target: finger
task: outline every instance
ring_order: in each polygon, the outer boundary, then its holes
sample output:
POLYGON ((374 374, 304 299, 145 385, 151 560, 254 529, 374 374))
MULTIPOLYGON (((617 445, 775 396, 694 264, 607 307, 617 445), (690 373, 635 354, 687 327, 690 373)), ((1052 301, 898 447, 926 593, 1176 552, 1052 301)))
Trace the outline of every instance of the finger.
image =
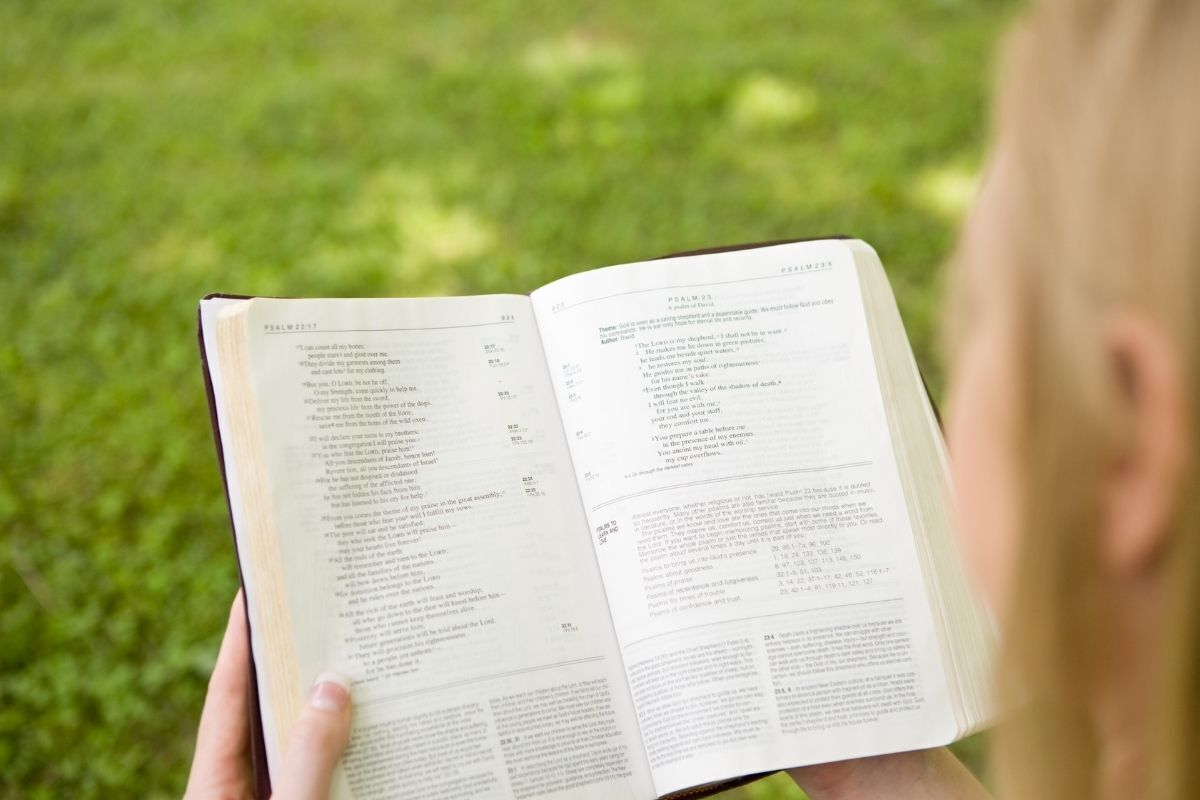
POLYGON ((351 714, 350 709, 349 679, 335 673, 323 673, 317 679, 311 691, 308 703, 293 728, 286 747, 282 774, 274 796, 275 800, 324 800, 328 797, 333 771, 349 739, 351 714))
POLYGON ((196 749, 188 789, 200 784, 207 786, 222 786, 245 779, 245 756, 248 750, 248 685, 249 657, 243 594, 239 590, 232 605, 227 626, 208 688, 198 732, 196 749))

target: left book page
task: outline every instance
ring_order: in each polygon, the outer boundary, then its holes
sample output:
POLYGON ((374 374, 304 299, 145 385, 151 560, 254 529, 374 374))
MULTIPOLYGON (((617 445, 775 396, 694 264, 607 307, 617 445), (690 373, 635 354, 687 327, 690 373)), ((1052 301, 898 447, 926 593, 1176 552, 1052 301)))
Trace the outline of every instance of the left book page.
POLYGON ((529 300, 521 295, 407 300, 251 300, 209 310, 205 331, 259 671, 269 763, 277 774, 287 733, 317 673, 332 668, 353 678, 354 719, 351 743, 335 781, 335 797, 362 800, 387 797, 652 798, 654 793, 529 300))

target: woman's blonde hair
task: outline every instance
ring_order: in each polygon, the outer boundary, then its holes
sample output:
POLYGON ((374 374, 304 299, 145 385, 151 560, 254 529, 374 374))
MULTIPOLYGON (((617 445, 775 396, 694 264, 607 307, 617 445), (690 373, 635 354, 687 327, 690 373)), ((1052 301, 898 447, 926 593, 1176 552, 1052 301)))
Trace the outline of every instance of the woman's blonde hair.
MULTIPOLYGON (((1006 611, 999 685, 1002 706, 1014 710, 994 735, 994 769, 1004 796, 1012 798, 1089 798, 1100 792, 1099 741, 1090 702, 1101 672, 1106 629, 1097 532, 1103 484, 1119 456, 1126 427, 1120 413, 1120 379, 1104 349, 1104 319, 1114 308, 1142 310, 1164 326, 1181 358, 1193 422, 1200 422, 1193 389, 1198 384, 1195 317, 1200 273, 1200 3, 1192 0, 1048 0, 1036 4, 1011 35, 1004 52, 994 141, 1014 190, 1016 208, 1003 225, 1002 265, 1012 274, 1018 330, 1023 525, 1012 598, 1006 611)), ((1191 469, 1163 559, 1168 601, 1163 613, 1161 665, 1150 720, 1148 797, 1171 800, 1200 796, 1200 486, 1191 469)))

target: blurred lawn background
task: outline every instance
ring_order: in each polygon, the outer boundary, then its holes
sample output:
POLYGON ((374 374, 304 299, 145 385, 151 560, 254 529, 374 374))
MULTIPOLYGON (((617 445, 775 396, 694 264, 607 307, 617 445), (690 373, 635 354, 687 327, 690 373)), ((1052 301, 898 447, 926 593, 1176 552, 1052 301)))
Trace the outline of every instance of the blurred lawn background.
MULTIPOLYGON (((11 0, 0 5, 0 277, 0 797, 173 797, 183 788, 203 692, 237 580, 200 378, 194 331, 196 301, 206 292, 331 296, 525 292, 568 272, 702 246, 829 233, 860 235, 876 246, 889 270, 921 364, 939 388, 935 340, 938 273, 980 165, 992 50, 1014 7, 998 0, 739 0, 735 2, 369 2, 365 0, 155 0, 11 0)), ((776 778, 730 795, 758 800, 800 796, 788 780, 776 778)), ((959 748, 975 769, 982 767, 977 739, 959 748)))

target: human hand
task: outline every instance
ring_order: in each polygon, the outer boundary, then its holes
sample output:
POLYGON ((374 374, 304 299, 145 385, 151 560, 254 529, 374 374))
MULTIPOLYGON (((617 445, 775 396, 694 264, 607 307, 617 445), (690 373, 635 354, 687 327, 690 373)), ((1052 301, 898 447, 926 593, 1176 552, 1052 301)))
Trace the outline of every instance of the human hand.
POLYGON ((989 793, 947 748, 936 748, 842 761, 790 769, 788 773, 812 800, 868 800, 872 798, 894 798, 901 800, 989 800, 989 793))
MULTIPOLYGON (((185 800, 223 800, 255 797, 249 766, 249 710, 248 706, 249 654, 243 596, 240 590, 233 603, 228 624, 209 685, 200 723, 192 767, 185 793, 185 800)), ((328 798, 332 773, 350 737, 350 714, 349 682, 340 675, 325 673, 318 677, 311 691, 307 705, 294 725, 284 752, 284 761, 280 774, 274 775, 274 800, 324 800, 328 798)))

